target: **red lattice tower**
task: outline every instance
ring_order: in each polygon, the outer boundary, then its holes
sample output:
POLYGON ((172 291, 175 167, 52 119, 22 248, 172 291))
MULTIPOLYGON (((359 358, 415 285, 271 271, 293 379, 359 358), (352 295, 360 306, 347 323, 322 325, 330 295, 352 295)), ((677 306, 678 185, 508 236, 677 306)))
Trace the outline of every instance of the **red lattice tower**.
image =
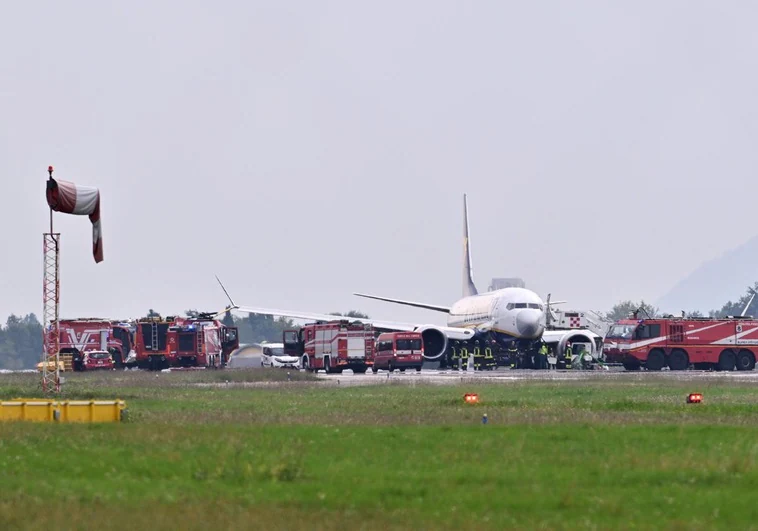
MULTIPOLYGON (((43 233, 43 315, 42 390, 46 393, 56 393, 60 391, 59 351, 60 343, 59 320, 60 287, 59 266, 60 244, 60 233, 53 232, 53 212, 50 208, 50 232, 43 233)), ((53 167, 49 166, 48 171, 52 178, 53 167)))

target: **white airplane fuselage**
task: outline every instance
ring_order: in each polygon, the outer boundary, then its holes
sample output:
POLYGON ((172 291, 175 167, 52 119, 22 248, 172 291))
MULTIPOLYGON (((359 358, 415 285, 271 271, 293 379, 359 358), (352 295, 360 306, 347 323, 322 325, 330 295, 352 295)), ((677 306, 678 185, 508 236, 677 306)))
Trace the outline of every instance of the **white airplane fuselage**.
POLYGON ((530 290, 522 288, 506 288, 494 291, 462 298, 451 307, 447 323, 450 327, 474 328, 483 332, 489 331, 501 340, 510 341, 514 339, 537 339, 541 337, 544 329, 545 304, 539 296, 530 290))

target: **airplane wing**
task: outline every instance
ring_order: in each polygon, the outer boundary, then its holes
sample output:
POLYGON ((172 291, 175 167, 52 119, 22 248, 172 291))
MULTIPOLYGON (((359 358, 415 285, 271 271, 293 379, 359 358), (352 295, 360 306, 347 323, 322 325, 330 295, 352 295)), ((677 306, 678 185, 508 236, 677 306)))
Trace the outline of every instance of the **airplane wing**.
POLYGON ((403 323, 374 319, 356 318, 317 313, 283 310, 256 307, 236 306, 229 306, 229 310, 242 312, 313 321, 331 321, 343 319, 369 324, 378 330, 397 331, 422 331, 431 327, 438 330, 448 338, 458 340, 465 340, 473 338, 477 334, 478 329, 433 325, 422 325, 411 323, 403 323))
POLYGON ((401 323, 361 318, 357 318, 317 313, 283 310, 257 307, 233 306, 231 310, 240 312, 274 316, 313 321, 331 321, 344 319, 373 325, 376 329, 382 329, 402 331, 412 331, 416 329, 418 325, 407 323, 401 323))
POLYGON ((354 295, 365 298, 373 299, 388 302, 404 305, 426 309, 440 312, 449 313, 450 311, 450 307, 446 306, 435 305, 424 303, 377 296, 366 294, 354 293, 354 295))

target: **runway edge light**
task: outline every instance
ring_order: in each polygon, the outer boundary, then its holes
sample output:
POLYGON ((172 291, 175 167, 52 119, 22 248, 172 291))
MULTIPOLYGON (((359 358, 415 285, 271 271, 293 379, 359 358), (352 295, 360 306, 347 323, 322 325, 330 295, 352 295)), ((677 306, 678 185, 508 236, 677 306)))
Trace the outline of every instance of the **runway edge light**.
POLYGON ((469 404, 473 404, 478 403, 479 399, 479 395, 475 393, 466 393, 464 396, 464 401, 469 404))
POLYGON ((687 403, 701 403, 704 396, 700 393, 690 393, 687 398, 687 403))

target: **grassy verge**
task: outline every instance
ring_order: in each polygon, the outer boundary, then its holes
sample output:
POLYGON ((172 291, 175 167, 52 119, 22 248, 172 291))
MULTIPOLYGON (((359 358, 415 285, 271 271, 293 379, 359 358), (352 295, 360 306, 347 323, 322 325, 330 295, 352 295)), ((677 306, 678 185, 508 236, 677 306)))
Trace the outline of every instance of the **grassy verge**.
MULTIPOLYGON (((0 528, 122 528, 127 525, 154 529, 173 528, 376 529, 437 528, 750 528, 758 515, 750 496, 758 481, 758 398, 753 387, 718 382, 701 385, 705 404, 684 405, 688 388, 672 382, 510 383, 497 385, 329 387, 299 375, 297 381, 288 381, 283 371, 231 371, 215 373, 79 375, 69 380, 69 397, 118 397, 127 399, 132 420, 116 425, 1 424, 0 436, 0 528), (256 382, 284 375, 283 382, 263 389, 204 385, 230 379, 256 382), (461 402, 463 392, 479 392, 483 403, 472 407, 461 402), (480 423, 485 411, 490 423, 480 423)), ((4 398, 34 394, 35 375, 0 376, 0 393, 4 398)))

